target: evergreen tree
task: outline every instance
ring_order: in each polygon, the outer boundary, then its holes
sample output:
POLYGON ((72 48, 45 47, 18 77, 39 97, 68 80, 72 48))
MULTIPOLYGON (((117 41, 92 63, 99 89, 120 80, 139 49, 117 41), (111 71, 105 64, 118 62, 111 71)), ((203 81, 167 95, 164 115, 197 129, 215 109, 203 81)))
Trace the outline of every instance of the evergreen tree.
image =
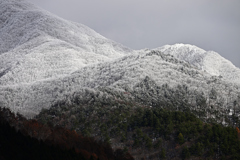
POLYGON ((184 143, 184 138, 182 134, 183 133, 179 133, 178 138, 177 140, 180 145, 184 143))

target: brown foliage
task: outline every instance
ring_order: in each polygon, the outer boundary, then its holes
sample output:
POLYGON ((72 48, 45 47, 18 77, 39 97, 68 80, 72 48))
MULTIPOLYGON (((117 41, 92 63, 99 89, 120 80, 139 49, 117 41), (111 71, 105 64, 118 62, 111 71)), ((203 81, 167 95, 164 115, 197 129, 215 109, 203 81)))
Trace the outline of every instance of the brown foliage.
POLYGON ((90 153, 85 150, 79 150, 79 153, 81 153, 85 159, 90 159, 91 155, 90 153))
POLYGON ((238 127, 236 127, 236 128, 238 135, 239 140, 240 138, 240 131, 238 127))
POLYGON ((114 153, 110 145, 102 142, 96 142, 93 138, 85 137, 82 136, 77 134, 76 131, 73 131, 59 127, 57 127, 53 128, 46 125, 41 125, 38 121, 34 120, 28 120, 24 118, 19 115, 15 116, 9 109, 1 109, 0 107, 0 120, 3 119, 3 120, 8 122, 11 126, 13 126, 18 130, 19 130, 25 135, 33 137, 39 140, 43 140, 46 144, 57 146, 65 150, 75 149, 75 152, 81 154, 88 160, 91 156, 95 159, 99 158, 101 160, 112 160, 118 158, 116 159, 127 160, 131 160, 133 159, 131 155, 129 153, 125 154, 120 150, 118 150, 114 153))
POLYGON ((116 158, 115 160, 134 160, 134 159, 128 152, 126 153, 122 152, 124 151, 120 149, 117 149, 114 154, 115 154, 116 158))

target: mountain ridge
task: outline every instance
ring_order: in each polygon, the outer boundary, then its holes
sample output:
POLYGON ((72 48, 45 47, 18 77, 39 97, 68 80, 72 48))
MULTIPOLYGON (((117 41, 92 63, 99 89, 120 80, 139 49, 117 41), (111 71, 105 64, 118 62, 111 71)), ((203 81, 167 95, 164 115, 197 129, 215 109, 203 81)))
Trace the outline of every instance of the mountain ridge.
POLYGON ((87 65, 106 61, 127 54, 133 50, 113 41, 107 39, 86 26, 65 20, 42 10, 24 1, 11 0, 11 1, 2 0, 0 6, 3 9, 0 15, 2 17, 0 32, 0 66, 1 80, 0 84, 12 83, 31 82, 37 80, 53 77, 58 77, 62 75, 66 75, 70 72, 72 72, 87 65), (30 67, 34 72, 29 71, 30 67), (17 74, 20 70, 21 74, 17 74), (5 73, 7 69, 9 71, 5 73), (22 74, 27 74, 23 76, 22 74))
POLYGON ((226 81, 234 81, 234 83, 239 83, 240 85, 240 69, 232 64, 230 61, 224 58, 216 52, 212 51, 206 51, 196 46, 187 44, 177 44, 173 45, 165 45, 165 46, 154 49, 152 50, 158 50, 166 54, 170 54, 179 59, 187 62, 191 64, 201 70, 205 71, 214 76, 219 76, 223 77, 226 81))
MULTIPOLYGON (((0 43, 0 57, 0 105, 10 107, 14 112, 18 112, 28 117, 31 117, 38 114, 42 108, 47 108, 61 101, 65 100, 70 103, 75 93, 85 93, 86 90, 96 90, 95 94, 101 87, 106 88, 117 94, 130 93, 132 102, 137 97, 149 105, 157 101, 158 93, 166 94, 160 90, 167 84, 167 89, 171 92, 180 85, 188 88, 188 100, 195 101, 191 104, 197 104, 197 99, 190 98, 190 93, 197 96, 201 95, 210 104, 217 106, 221 101, 221 104, 217 107, 226 109, 233 108, 232 104, 228 103, 227 99, 237 100, 240 90, 240 69, 236 67, 230 62, 215 52, 206 51, 193 45, 183 44, 167 45, 156 49, 136 51, 123 46, 102 36, 86 26, 65 20, 41 9, 37 8, 25 1, 9 0, 0 0, 0 8, 3 8, 0 13, 0 43), (153 90, 151 102, 148 102, 148 96, 143 94, 145 90, 149 92, 153 90), (150 89, 141 88, 139 84, 145 80, 150 89), (218 97, 214 100, 210 100, 209 95, 213 91, 218 97), (138 95, 138 91, 142 93, 142 95, 138 95), (17 37, 13 42, 14 37, 17 37)), ((167 101, 168 96, 163 99, 167 101)))

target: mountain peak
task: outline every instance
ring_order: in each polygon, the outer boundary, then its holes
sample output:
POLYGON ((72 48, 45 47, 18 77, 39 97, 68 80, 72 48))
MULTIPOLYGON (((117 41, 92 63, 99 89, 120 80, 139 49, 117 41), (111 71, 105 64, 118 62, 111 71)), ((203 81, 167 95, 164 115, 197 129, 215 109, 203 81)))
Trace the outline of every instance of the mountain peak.
POLYGON ((181 55, 183 56, 187 54, 187 55, 192 54, 197 54, 195 53, 202 54, 206 51, 194 45, 189 44, 177 43, 178 44, 170 45, 165 45, 161 47, 159 47, 155 49, 152 50, 158 50, 162 52, 166 52, 164 53, 173 55, 175 54, 177 56, 181 56, 181 55))
POLYGON ((84 25, 65 20, 46 11, 38 8, 23 0, 0 0, 0 74, 1 76, 0 85, 6 84, 11 85, 19 83, 29 83, 50 78, 55 78, 67 75, 87 65, 102 62, 121 57, 132 52, 132 50, 120 44, 106 38, 84 25))
POLYGON ((157 50, 162 52, 165 54, 169 54, 174 56, 174 57, 187 62, 201 70, 206 72, 214 76, 219 76, 223 77, 223 79, 227 81, 231 81, 235 83, 240 83, 240 69, 236 67, 229 61, 224 58, 217 53, 213 51, 206 51, 194 45, 179 43, 181 44, 167 45, 152 50, 157 50))
POLYGON ((202 50, 204 50, 194 45, 190 44, 177 43, 172 45, 166 45, 162 47, 168 47, 177 49, 184 48, 195 49, 202 50))

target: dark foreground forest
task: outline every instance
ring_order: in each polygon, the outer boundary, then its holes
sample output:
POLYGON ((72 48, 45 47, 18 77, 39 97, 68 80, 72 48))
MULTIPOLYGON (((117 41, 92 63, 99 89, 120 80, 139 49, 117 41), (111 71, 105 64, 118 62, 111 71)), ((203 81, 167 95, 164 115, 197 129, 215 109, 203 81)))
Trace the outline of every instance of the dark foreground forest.
POLYGON ((142 107, 130 107, 126 104, 122 104, 114 108, 107 107, 103 108, 99 108, 95 106, 63 106, 53 107, 48 110, 43 110, 34 120, 28 120, 18 114, 14 115, 9 109, 1 108, 0 113, 0 158, 4 160, 13 159, 78 159, 109 160, 114 159, 118 160, 143 159, 236 159, 240 159, 240 132, 238 127, 229 126, 225 127, 221 125, 213 123, 204 123, 194 115, 188 112, 172 111, 158 108, 142 107))
POLYGON ((120 149, 113 151, 110 145, 106 143, 102 142, 96 142, 93 138, 85 137, 78 135, 75 131, 71 131, 60 127, 50 127, 47 125, 43 125, 39 123, 35 120, 27 120, 20 115, 16 116, 7 109, 1 108, 0 113, 0 160, 33 160, 37 159, 42 160, 69 160, 98 160, 132 160, 133 158, 127 152, 120 149))
POLYGON ((111 107, 106 104, 104 106, 80 105, 75 106, 65 105, 60 105, 53 107, 49 110, 43 110, 36 118, 41 122, 46 124, 48 123, 52 126, 61 126, 78 132, 88 137, 93 137, 99 141, 105 142, 112 146, 114 150, 120 148, 130 153, 135 159, 240 159, 240 140, 239 142, 240 134, 238 126, 231 126, 225 127, 219 124, 213 123, 205 123, 190 112, 172 111, 162 108, 141 106, 134 107, 126 103, 115 104, 115 107, 111 107))

